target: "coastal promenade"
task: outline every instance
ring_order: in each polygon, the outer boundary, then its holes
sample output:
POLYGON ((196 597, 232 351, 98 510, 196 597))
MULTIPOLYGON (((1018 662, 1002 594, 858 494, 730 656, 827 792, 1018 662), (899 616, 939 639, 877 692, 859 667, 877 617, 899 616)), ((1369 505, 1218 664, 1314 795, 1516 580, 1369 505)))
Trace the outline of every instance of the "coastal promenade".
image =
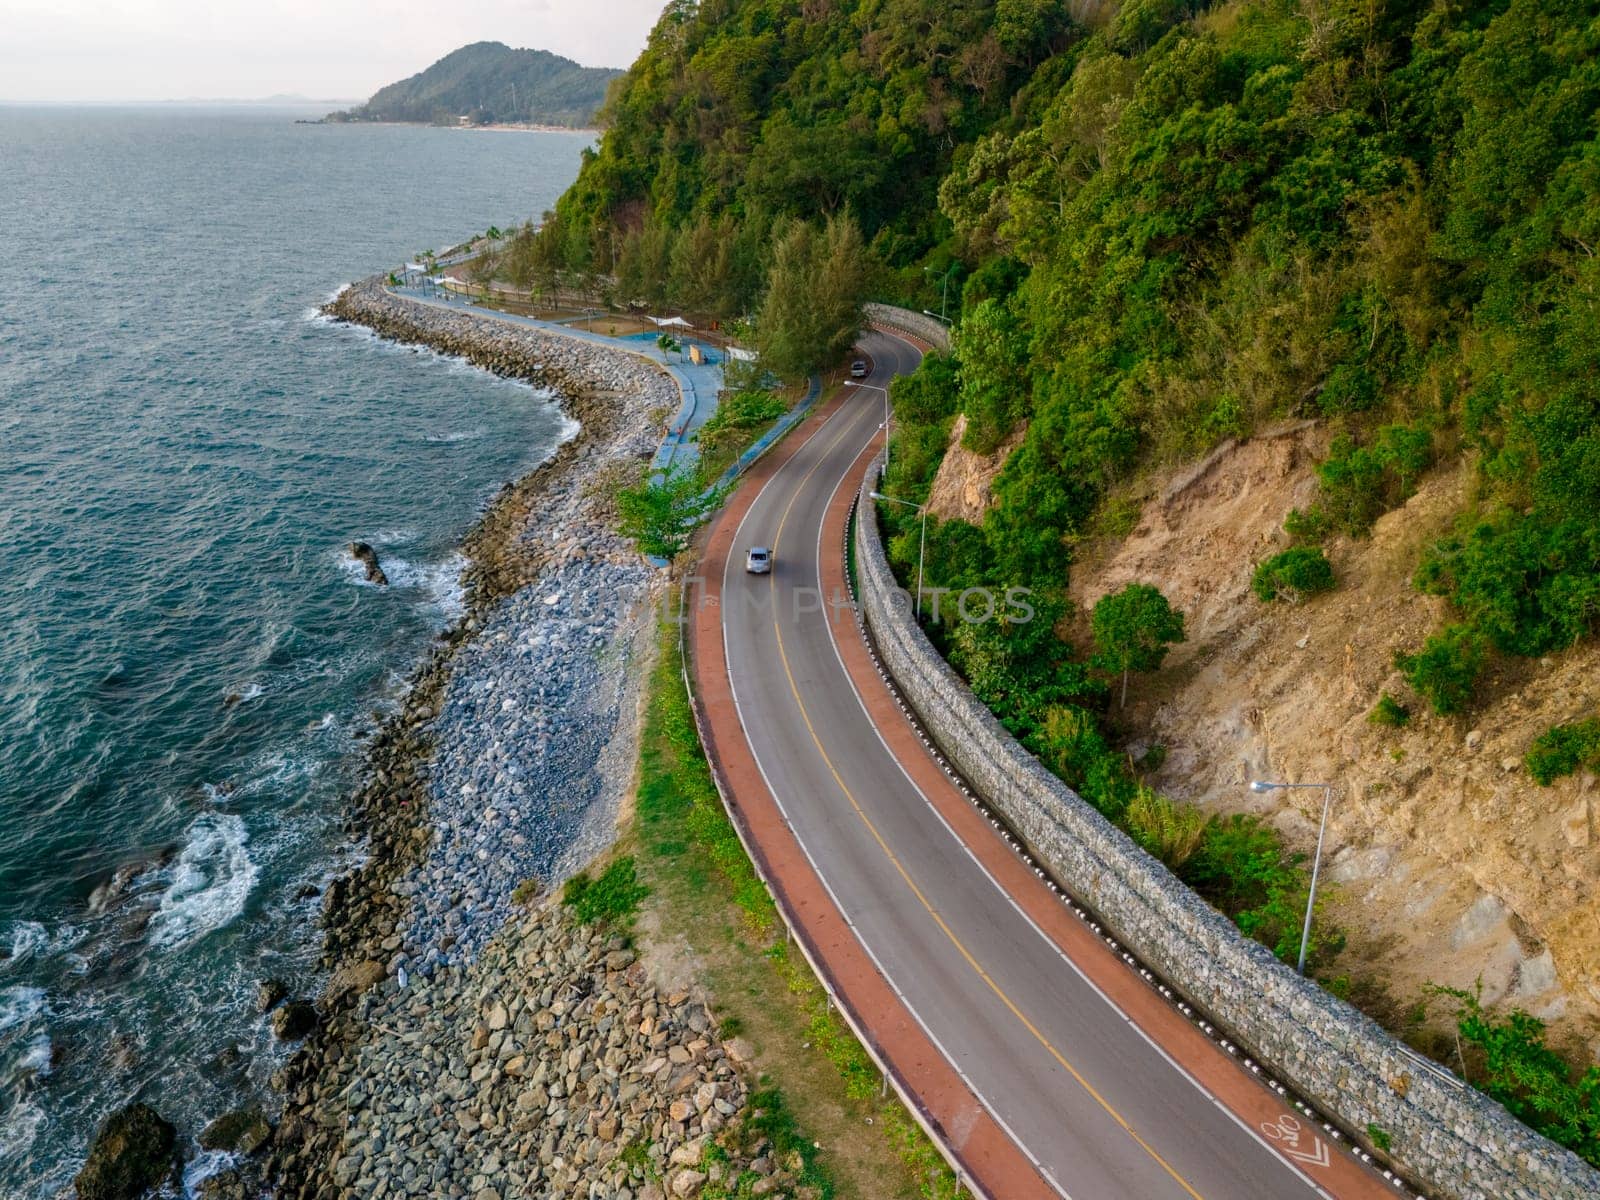
POLYGON ((687 360, 683 354, 664 351, 656 344, 655 335, 618 337, 579 327, 575 322, 554 322, 507 312, 477 304, 469 298, 434 289, 402 286, 386 289, 412 302, 451 312, 461 313, 583 341, 641 357, 658 365, 675 381, 683 400, 677 414, 671 419, 652 463, 652 470, 661 471, 676 467, 692 467, 699 457, 694 435, 715 412, 718 393, 722 386, 722 349, 702 344, 708 359, 699 365, 687 360))

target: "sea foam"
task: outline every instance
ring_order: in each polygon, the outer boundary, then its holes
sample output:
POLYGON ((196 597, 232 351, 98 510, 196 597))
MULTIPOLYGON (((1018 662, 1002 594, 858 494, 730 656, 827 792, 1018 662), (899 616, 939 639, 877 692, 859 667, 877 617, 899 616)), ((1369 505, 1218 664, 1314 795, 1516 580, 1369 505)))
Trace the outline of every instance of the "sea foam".
POLYGON ((259 872, 247 850, 248 835, 244 820, 236 814, 209 813, 199 818, 188 830, 185 845, 169 870, 171 880, 162 894, 149 926, 151 945, 165 950, 187 945, 232 921, 242 911, 259 872))

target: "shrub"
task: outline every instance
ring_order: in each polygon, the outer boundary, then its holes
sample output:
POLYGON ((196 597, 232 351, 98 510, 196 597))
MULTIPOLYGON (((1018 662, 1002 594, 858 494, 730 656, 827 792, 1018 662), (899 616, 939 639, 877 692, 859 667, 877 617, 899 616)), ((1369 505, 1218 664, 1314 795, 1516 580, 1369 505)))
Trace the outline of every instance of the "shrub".
MULTIPOLYGON (((1234 814, 1226 819, 1208 821, 1199 846, 1180 871, 1180 876, 1221 911, 1230 916, 1246 935, 1267 946, 1282 960, 1293 963, 1297 958, 1310 877, 1301 856, 1287 852, 1278 833, 1254 815, 1234 814)), ((1308 950, 1312 960, 1339 952, 1345 942, 1338 928, 1314 923, 1308 950)), ((1331 891, 1319 887, 1317 908, 1319 912, 1331 891)))
POLYGON ((1128 833, 1144 849, 1175 871, 1192 856, 1201 843, 1207 823, 1207 816, 1193 805, 1181 804, 1147 787, 1140 787, 1127 807, 1124 819, 1128 833))
POLYGON ((627 855, 614 861, 597 878, 591 879, 587 872, 579 873, 567 881, 563 893, 563 903, 571 908, 580 923, 626 924, 630 921, 648 890, 637 878, 633 859, 627 855))
MULTIPOLYGON (((1015 735, 1025 739, 1037 729, 1050 705, 1071 703, 1103 692, 1082 664, 1072 661, 1054 630, 1071 608, 1062 596, 1037 592, 1027 598, 1033 612, 1027 620, 1002 605, 1002 619, 979 622, 960 622, 950 640, 950 662, 963 674, 976 694, 992 709, 1015 735)), ((954 607, 947 597, 946 607, 954 607)))
POLYGON ((1207 826, 1201 843, 1182 874, 1185 879, 1227 915, 1231 916, 1263 902, 1271 889, 1280 884, 1288 865, 1280 835, 1254 815, 1234 814, 1226 818, 1211 821, 1207 826))
POLYGON ((1325 539, 1332 530, 1332 522, 1326 511, 1319 505, 1313 505, 1308 510, 1292 509, 1284 522, 1283 528, 1296 543, 1319 543, 1325 539))
POLYGON ((1257 597, 1265 603, 1280 599, 1295 602, 1308 596, 1331 590, 1336 584, 1331 565, 1320 548, 1297 546, 1274 555, 1258 564, 1252 580, 1252 588, 1257 597))
POLYGON ((1581 767, 1600 770, 1600 717, 1570 724, 1555 726, 1537 737, 1523 759, 1530 775, 1540 786, 1548 786, 1557 778, 1573 773, 1581 767))
POLYGON ((1412 687, 1429 701, 1435 712, 1441 715, 1449 715, 1463 711, 1472 703, 1477 682, 1486 661, 1486 647, 1483 637, 1467 625, 1452 625, 1430 636, 1416 655, 1397 654, 1394 661, 1412 687))
POLYGON ((1600 1066, 1590 1066, 1577 1078, 1566 1062, 1547 1045, 1544 1022, 1518 1008, 1502 1018, 1484 1012, 1478 988, 1472 992, 1435 986, 1429 991, 1456 1001, 1455 1019, 1461 1041, 1478 1052, 1482 1076, 1475 1085, 1510 1111, 1515 1117, 1593 1163, 1600 1163, 1600 1066))
POLYGON ((1533 657, 1573 644, 1592 629, 1600 615, 1600 531, 1577 521, 1553 522, 1507 513, 1477 525, 1464 535, 1443 539, 1429 549, 1413 580, 1420 591, 1447 597, 1466 619, 1504 652, 1533 657))
POLYGON ((1411 715, 1409 710, 1397 701, 1388 692, 1384 692, 1368 717, 1369 722, 1375 725, 1398 728, 1403 727, 1408 723, 1411 715))
POLYGON ((528 877, 520 882, 513 891, 510 898, 513 904, 526 905, 534 901, 540 893, 541 889, 540 881, 535 877, 528 877))
POLYGON ((1093 714, 1078 706, 1063 704, 1050 707, 1045 712, 1039 729, 1030 740, 1030 745, 1050 769, 1112 821, 1120 824, 1138 787, 1125 767, 1123 757, 1111 750, 1101 733, 1093 714))
POLYGON ((1318 468, 1322 511, 1330 525, 1355 538, 1364 535, 1380 515, 1411 497, 1421 473, 1432 463, 1432 438, 1426 428, 1392 424, 1379 430, 1371 446, 1358 446, 1348 435, 1334 441, 1328 457, 1318 468))
POLYGON ((758 429, 782 417, 788 409, 781 399, 767 391, 747 389, 722 398, 714 415, 707 419, 698 432, 698 440, 705 454, 717 454, 730 447, 741 446, 758 429))
POLYGON ((1368 449, 1357 447, 1349 437, 1341 437, 1334 442, 1328 458, 1317 468, 1323 507, 1331 524, 1340 531, 1353 537, 1362 536, 1385 510, 1383 469, 1375 454, 1368 449))

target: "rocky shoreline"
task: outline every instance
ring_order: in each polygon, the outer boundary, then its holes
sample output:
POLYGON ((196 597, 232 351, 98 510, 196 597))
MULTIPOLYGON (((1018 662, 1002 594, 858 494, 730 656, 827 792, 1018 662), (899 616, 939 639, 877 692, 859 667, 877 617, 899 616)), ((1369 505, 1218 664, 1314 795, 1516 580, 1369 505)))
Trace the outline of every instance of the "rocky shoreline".
POLYGON ((261 1157, 240 1154, 197 1188, 213 1200, 242 1200, 267 1186, 284 1198, 436 1196, 496 1200, 517 1196, 689 1197, 742 1182, 753 1196, 785 1191, 791 1175, 744 1122, 748 1089, 699 1001, 658 991, 624 939, 578 925, 553 897, 554 885, 610 845, 633 772, 640 689, 662 582, 611 529, 610 499, 619 480, 635 477, 678 398, 669 377, 627 352, 397 298, 372 279, 345 289, 323 311, 392 340, 428 347, 555 392, 582 429, 537 470, 502 489, 466 540, 467 612, 419 668, 401 707, 371 741, 365 782, 348 802, 347 829, 365 851, 361 865, 329 886, 323 900, 325 988, 315 1004, 283 998, 281 988, 264 987, 261 1003, 274 1027, 305 1040, 275 1080, 284 1111, 261 1157))

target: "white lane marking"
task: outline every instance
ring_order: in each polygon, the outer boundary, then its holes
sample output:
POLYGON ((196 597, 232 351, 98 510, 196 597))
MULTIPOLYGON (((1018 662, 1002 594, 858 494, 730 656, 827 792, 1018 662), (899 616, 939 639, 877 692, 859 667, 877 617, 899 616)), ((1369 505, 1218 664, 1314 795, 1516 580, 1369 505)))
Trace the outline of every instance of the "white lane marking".
MULTIPOLYGON (((831 620, 825 620, 830 641, 841 669, 864 715, 886 753, 952 840, 978 868, 1011 907, 1070 969, 1131 1029, 1211 1103, 1266 1151, 1270 1159, 1288 1169, 1324 1200, 1335 1199, 1295 1164, 1276 1151, 1263 1137, 1180 1064, 1091 979, 1033 919, 1019 904, 954 830, 889 747, 843 660, 831 620)), ((819 527, 817 537, 817 579, 820 592, 823 529, 819 527)), ((848 467, 845 476, 838 481, 830 495, 829 504, 850 475, 848 467)))
POLYGON ((1310 1150, 1301 1147, 1303 1127, 1301 1121, 1285 1113, 1275 1121, 1261 1122, 1260 1129, 1268 1138, 1282 1143, 1282 1152, 1299 1161, 1318 1166, 1326 1166, 1330 1162, 1328 1145, 1312 1130, 1310 1150))

